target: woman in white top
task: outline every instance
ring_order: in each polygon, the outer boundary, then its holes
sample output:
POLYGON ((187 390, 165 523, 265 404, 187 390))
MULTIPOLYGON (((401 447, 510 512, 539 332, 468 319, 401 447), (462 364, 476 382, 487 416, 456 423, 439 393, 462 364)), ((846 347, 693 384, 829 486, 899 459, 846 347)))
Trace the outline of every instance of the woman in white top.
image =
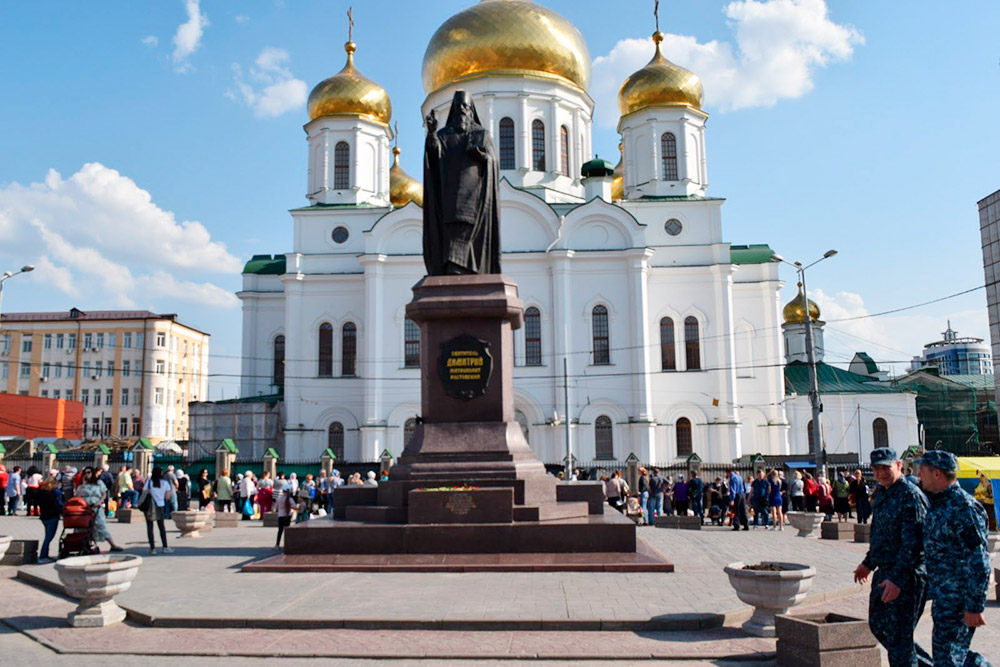
POLYGON ((137 504, 141 508, 146 499, 149 498, 148 508, 144 511, 147 524, 147 534, 151 556, 156 554, 153 532, 153 522, 157 523, 164 553, 172 553, 172 549, 168 547, 164 522, 165 510, 166 503, 171 501, 173 492, 173 485, 164 479, 162 469, 158 466, 153 468, 150 480, 144 485, 142 496, 137 504))

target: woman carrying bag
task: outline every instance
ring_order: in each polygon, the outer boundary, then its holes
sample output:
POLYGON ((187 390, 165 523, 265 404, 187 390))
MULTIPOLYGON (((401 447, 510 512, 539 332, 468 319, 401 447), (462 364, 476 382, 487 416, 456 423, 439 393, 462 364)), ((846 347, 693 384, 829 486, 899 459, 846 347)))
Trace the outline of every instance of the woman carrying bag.
POLYGON ((172 549, 168 548, 164 520, 166 504, 171 501, 173 492, 173 485, 164 479, 162 469, 158 466, 153 468, 150 480, 144 485, 143 492, 139 500, 138 507, 145 514, 150 555, 155 555, 156 551, 154 542, 153 527, 154 522, 158 525, 162 546, 163 553, 172 553, 172 549))

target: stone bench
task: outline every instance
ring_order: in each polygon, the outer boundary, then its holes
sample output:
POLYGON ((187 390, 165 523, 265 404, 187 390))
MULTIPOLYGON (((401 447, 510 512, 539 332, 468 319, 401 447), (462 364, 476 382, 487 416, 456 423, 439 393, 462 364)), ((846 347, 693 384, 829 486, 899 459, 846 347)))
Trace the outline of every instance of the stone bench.
POLYGON ((854 524, 854 541, 858 543, 868 543, 870 540, 870 536, 871 524, 854 524))
MULTIPOLYGON (((40 542, 37 540, 18 540, 14 539, 11 543, 3 557, 0 561, 0 566, 16 566, 28 564, 33 564, 37 562, 38 549, 40 542)), ((58 551, 58 544, 55 543, 49 547, 58 551)))
POLYGON ((828 521, 824 521, 821 525, 821 539, 838 540, 853 540, 855 535, 854 528, 855 524, 850 522, 828 521))
POLYGON ((213 515, 215 528, 237 528, 240 517, 240 514, 235 512, 215 512, 213 515))
POLYGON ((117 510, 115 517, 119 523, 137 523, 145 521, 145 516, 140 510, 133 508, 125 508, 117 510))

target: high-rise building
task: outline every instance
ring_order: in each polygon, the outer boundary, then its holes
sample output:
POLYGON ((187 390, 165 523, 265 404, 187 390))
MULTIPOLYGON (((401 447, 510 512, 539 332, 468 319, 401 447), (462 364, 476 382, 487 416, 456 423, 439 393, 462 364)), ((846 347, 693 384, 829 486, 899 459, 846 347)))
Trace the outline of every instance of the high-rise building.
POLYGON ((942 332, 943 339, 925 345, 922 355, 914 358, 910 369, 914 371, 929 367, 937 367, 939 375, 988 375, 993 373, 990 347, 984 344, 982 338, 970 337, 960 337, 952 328, 949 320, 946 331, 942 332))
POLYGON ((206 397, 209 348, 209 334, 180 323, 175 314, 158 314, 147 311, 83 311, 74 308, 63 312, 4 313, 0 322, 0 392, 14 394, 81 401, 84 405, 84 436, 148 437, 153 441, 186 439, 188 431, 188 403, 206 397))
MULTIPOLYGON (((992 349, 992 358, 994 369, 1000 361, 1000 309, 1000 290, 997 285, 1000 280, 1000 189, 978 202, 985 278, 985 282, 992 349)), ((997 390, 997 402, 1000 406, 1000 390, 997 390)))

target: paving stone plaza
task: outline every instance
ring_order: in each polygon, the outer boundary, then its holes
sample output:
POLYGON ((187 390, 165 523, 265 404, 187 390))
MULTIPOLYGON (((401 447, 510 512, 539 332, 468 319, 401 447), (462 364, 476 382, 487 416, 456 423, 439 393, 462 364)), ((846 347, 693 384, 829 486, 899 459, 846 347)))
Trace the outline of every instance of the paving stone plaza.
MULTIPOLYGON (((192 656, 196 664, 220 664, 225 656, 240 656, 240 665, 273 659, 339 659, 325 664, 464 664, 504 664, 508 661, 558 660, 691 661, 695 663, 774 660, 776 640, 748 636, 739 629, 752 610, 738 600, 721 569, 733 561, 784 560, 813 565, 817 575, 805 601, 793 613, 835 612, 860 618, 867 616, 867 591, 850 577, 866 548, 854 542, 796 538, 794 531, 773 532, 762 529, 738 533, 717 529, 694 531, 640 528, 639 535, 678 566, 669 574, 562 572, 558 573, 244 573, 242 564, 273 554, 274 529, 243 521, 236 528, 210 530, 201 540, 179 540, 176 529, 167 533, 175 553, 147 556, 144 523, 110 524, 117 542, 145 559, 131 588, 116 599, 130 617, 122 624, 104 628, 70 628, 65 618, 76 604, 62 594, 53 565, 5 567, 0 582, 0 617, 4 618, 0 644, 0 664, 20 664, 37 657, 45 664, 104 665, 112 654, 132 662, 142 656, 143 664, 166 664, 180 656, 192 656)), ((991 660, 1000 659, 1000 607, 992 594, 986 610, 987 626, 978 631, 973 645, 991 660)), ((37 518, 0 516, 0 533, 19 539, 39 539, 43 529, 37 518)), ((918 629, 918 639, 930 647, 930 609, 918 629)))

